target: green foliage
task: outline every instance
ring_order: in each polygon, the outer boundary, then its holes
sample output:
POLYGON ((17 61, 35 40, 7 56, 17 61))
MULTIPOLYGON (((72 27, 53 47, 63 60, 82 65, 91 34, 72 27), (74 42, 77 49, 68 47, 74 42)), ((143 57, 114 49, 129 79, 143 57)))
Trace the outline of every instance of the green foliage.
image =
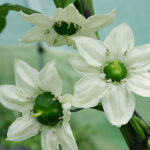
POLYGON ((8 13, 8 11, 7 10, 3 10, 1 11, 0 12, 0 34, 2 32, 6 25, 6 17, 8 13))
POLYGON ((27 14, 38 13, 37 11, 30 9, 20 5, 15 5, 7 3, 6 3, 0 6, 0 33, 3 31, 6 26, 7 22, 6 23, 6 18, 8 14, 9 11, 16 11, 20 12, 21 10, 25 13, 27 14))

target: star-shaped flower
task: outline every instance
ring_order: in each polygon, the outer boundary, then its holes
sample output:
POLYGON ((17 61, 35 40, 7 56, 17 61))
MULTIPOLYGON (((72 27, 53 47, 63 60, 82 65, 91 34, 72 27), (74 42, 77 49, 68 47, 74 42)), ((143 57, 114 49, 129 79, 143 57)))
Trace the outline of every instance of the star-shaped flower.
POLYGON ((53 61, 49 63, 39 72, 28 65, 24 62, 20 60, 16 60, 15 65, 15 74, 16 86, 12 85, 4 85, 0 86, 0 102, 6 107, 13 110, 17 111, 22 112, 22 117, 17 118, 16 120, 9 128, 7 136, 7 140, 18 141, 25 140, 35 135, 39 132, 41 132, 41 140, 42 150, 59 150, 59 143, 63 150, 78 150, 76 143, 74 138, 69 124, 70 116, 70 111, 72 96, 68 94, 61 96, 62 90, 62 85, 59 76, 55 67, 55 62, 53 61))
POLYGON ((54 17, 51 17, 43 14, 37 13, 29 15, 25 14, 26 13, 21 12, 21 17, 26 21, 30 22, 35 25, 32 29, 28 31, 22 39, 21 41, 24 43, 43 41, 45 41, 50 46, 58 46, 65 45, 67 42, 69 46, 70 45, 72 44, 72 37, 77 36, 88 36, 97 38, 96 37, 95 32, 109 25, 114 21, 116 13, 116 10, 111 10, 113 11, 108 14, 100 14, 94 15, 90 17, 87 19, 79 13, 79 11, 75 8, 73 4, 69 4, 66 8, 62 9, 63 8, 57 8, 54 17))
POLYGON ((150 97, 150 74, 147 69, 150 69, 150 44, 134 47, 134 39, 133 34, 129 26, 125 22, 112 30, 103 42, 86 37, 79 37, 74 39, 76 43, 79 52, 82 57, 71 60, 73 65, 79 73, 80 73, 84 76, 76 84, 74 94, 73 105, 76 107, 81 107, 86 108, 96 106, 101 101, 106 115, 108 119, 113 125, 120 126, 128 122, 132 116, 135 108, 135 101, 132 92, 145 97, 150 97))

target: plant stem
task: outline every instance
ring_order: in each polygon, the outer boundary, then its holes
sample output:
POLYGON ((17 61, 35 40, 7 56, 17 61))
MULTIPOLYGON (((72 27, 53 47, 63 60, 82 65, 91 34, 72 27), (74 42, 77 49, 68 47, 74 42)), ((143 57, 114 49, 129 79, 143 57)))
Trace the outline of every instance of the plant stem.
POLYGON ((80 0, 84 13, 84 16, 87 18, 93 15, 94 15, 95 11, 94 13, 93 2, 92 0, 80 0))
MULTIPOLYGON (((146 121, 135 111, 130 121, 125 125, 121 126, 120 131, 122 134, 130 150, 150 150, 150 128, 146 121)), ((92 109, 97 109, 95 110, 103 111, 102 103, 99 103, 96 107, 92 107, 92 109)), ((71 112, 76 112, 81 110, 84 108, 74 108, 76 109, 71 109, 71 112)))
POLYGON ((25 6, 18 5, 14 4, 16 5, 12 4, 6 3, 0 6, 0 12, 3 11, 9 11, 10 10, 15 11, 19 11, 19 13, 21 9, 24 13, 28 14, 39 13, 38 11, 33 10, 29 8, 23 7, 25 6))
MULTIPOLYGON (((84 15, 83 13, 83 15, 87 18, 95 14, 93 4, 93 0, 80 0, 82 7, 84 15)), ((100 40, 100 37, 97 31, 96 33, 95 33, 98 40, 100 40)))

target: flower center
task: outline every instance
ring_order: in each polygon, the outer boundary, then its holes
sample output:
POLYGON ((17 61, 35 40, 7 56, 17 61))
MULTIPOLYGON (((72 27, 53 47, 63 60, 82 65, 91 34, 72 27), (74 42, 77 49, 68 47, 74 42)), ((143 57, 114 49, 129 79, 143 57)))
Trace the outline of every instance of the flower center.
POLYGON ((106 79, 111 79, 113 81, 119 82, 120 81, 124 78, 125 78, 127 74, 127 70, 123 63, 119 62, 116 60, 112 62, 111 62, 107 65, 104 67, 104 72, 106 75, 106 79))
POLYGON ((75 34, 78 29, 77 25, 76 25, 73 23, 67 24, 69 23, 63 21, 61 22, 56 22, 53 27, 54 27, 54 29, 58 34, 63 35, 68 35, 69 36, 75 34))
POLYGON ((63 109, 60 102, 59 101, 55 99, 54 95, 50 94, 52 93, 46 92, 44 93, 43 93, 37 96, 33 110, 34 113, 33 116, 34 117, 42 124, 49 126, 54 126, 60 121, 62 116, 63 116, 63 109))

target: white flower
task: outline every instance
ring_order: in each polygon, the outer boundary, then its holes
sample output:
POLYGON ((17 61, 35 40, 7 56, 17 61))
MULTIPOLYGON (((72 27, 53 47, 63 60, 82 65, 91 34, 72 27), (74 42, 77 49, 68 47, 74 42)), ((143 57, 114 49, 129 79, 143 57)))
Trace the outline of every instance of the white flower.
POLYGON ((84 36, 96 37, 95 32, 109 25, 114 21, 116 13, 116 10, 111 10, 113 11, 108 14, 104 14, 96 15, 92 16, 87 19, 79 13, 79 11, 75 8, 73 4, 69 4, 66 8, 62 9, 63 8, 57 8, 54 17, 51 17, 43 14, 37 13, 29 15, 25 14, 22 12, 20 13, 22 18, 26 21, 28 21, 36 25, 32 29, 28 31, 22 39, 21 41, 24 43, 34 42, 41 41, 45 41, 50 46, 58 46, 65 45, 67 42, 69 46, 70 45, 72 44, 72 37, 81 35, 84 36))
POLYGON ((150 44, 134 47, 134 39, 133 34, 130 28, 127 24, 123 23, 112 30, 103 42, 86 37, 79 37, 74 39, 76 43, 79 52, 82 57, 73 59, 71 61, 76 70, 84 76, 76 83, 75 88, 73 102, 74 107, 81 107, 86 108, 95 106, 101 101, 106 115, 108 119, 113 125, 120 126, 128 122, 132 116, 135 108, 135 102, 132 92, 145 97, 150 97, 150 74, 147 69, 150 69, 150 44))
POLYGON ((68 94, 61 96, 62 90, 62 85, 59 76, 55 67, 55 62, 53 61, 49 63, 39 72, 31 67, 27 64, 20 60, 16 60, 15 65, 15 74, 16 86, 12 85, 6 85, 0 86, 0 102, 6 107, 13 110, 17 111, 22 112, 22 117, 17 118, 15 122, 10 126, 7 135, 7 140, 18 141, 22 141, 34 136, 39 132, 41 132, 41 138, 42 150, 59 150, 59 143, 63 150, 78 150, 76 143, 74 138, 69 124, 70 116, 70 111, 72 96, 68 94))

